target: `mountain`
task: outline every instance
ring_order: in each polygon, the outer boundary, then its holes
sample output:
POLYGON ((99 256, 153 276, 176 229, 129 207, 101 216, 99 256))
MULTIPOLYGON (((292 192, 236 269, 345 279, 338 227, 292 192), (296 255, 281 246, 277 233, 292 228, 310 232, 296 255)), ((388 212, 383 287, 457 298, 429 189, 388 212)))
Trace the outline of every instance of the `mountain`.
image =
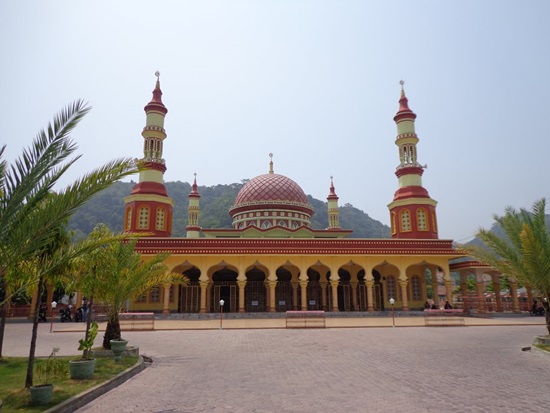
MULTIPOLYGON (((122 231, 124 211, 124 198, 130 194, 135 182, 118 182, 97 195, 79 209, 70 220, 69 229, 73 231, 77 239, 83 238, 92 231, 97 223, 104 223, 114 232, 122 231)), ((204 228, 231 228, 231 218, 228 212, 244 183, 234 183, 227 185, 217 185, 209 187, 199 186, 199 192, 201 196, 199 225, 204 228)), ((364 212, 349 204, 339 207, 340 213, 340 224, 343 229, 351 229, 355 232, 347 237, 354 238, 389 238, 391 232, 389 227, 371 218, 364 212)), ((174 199, 175 204, 173 215, 172 236, 181 237, 185 236, 185 228, 187 224, 187 217, 188 195, 191 191, 191 185, 186 182, 165 182, 168 195, 174 199)), ((325 229, 328 224, 327 202, 308 196, 308 200, 314 209, 311 225, 313 229, 325 229)))

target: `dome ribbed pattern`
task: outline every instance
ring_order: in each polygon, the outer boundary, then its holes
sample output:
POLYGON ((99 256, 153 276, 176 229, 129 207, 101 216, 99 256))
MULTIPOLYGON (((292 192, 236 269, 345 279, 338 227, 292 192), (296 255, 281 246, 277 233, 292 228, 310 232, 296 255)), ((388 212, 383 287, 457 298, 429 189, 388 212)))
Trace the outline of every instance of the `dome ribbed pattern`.
POLYGON ((246 183, 238 194, 235 201, 234 208, 253 203, 263 203, 271 201, 275 201, 279 203, 286 201, 293 205, 302 204, 306 207, 310 207, 306 195, 298 184, 289 178, 282 175, 274 174, 265 174, 256 177, 246 183))

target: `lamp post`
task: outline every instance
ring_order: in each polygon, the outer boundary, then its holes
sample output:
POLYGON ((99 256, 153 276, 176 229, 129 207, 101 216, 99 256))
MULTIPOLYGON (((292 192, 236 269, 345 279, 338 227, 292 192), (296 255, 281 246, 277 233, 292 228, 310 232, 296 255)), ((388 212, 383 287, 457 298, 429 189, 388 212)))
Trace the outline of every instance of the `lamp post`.
POLYGON ((394 298, 390 298, 390 300, 389 300, 392 310, 392 327, 395 327, 395 310, 394 306, 395 302, 394 298))
POLYGON ((52 333, 53 327, 54 311, 55 307, 56 309, 57 303, 56 301, 52 301, 51 306, 51 318, 50 329, 50 333, 52 333))
POLYGON ((225 302, 222 298, 219 302, 220 306, 220 330, 222 330, 223 311, 223 307, 225 302))

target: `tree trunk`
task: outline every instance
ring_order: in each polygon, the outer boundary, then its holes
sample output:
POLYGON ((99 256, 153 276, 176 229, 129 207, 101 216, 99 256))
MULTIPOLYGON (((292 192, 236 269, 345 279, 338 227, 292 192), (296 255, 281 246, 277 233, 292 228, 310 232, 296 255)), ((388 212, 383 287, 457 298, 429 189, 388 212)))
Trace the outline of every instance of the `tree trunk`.
MULTIPOLYGON (((5 327, 7 316, 8 302, 2 302, 5 301, 5 297, 0 298, 0 302, 4 303, 0 306, 0 360, 3 356, 3 344, 5 327)), ((4 282, 3 285, 5 294, 7 297, 7 283, 4 282)), ((3 270, 1 273, 2 277, 6 274, 3 270)))
POLYGON ((106 329, 103 342, 103 349, 109 349, 111 348, 110 344, 110 340, 119 340, 121 337, 120 323, 118 317, 114 316, 109 318, 106 329))
MULTIPOLYGON (((30 345, 29 355, 28 362, 25 385, 26 388, 30 388, 33 384, 33 372, 35 356, 36 344, 37 340, 38 320, 39 311, 41 302, 41 298, 43 293, 44 281, 41 276, 38 283, 38 299, 36 300, 34 312, 32 333, 30 345)), ((52 317, 53 315, 53 309, 52 311, 52 317)))
POLYGON ((547 300, 546 302, 547 299, 543 299, 542 301, 543 307, 545 311, 545 315, 546 327, 548 331, 548 332, 550 336, 550 304, 547 300))

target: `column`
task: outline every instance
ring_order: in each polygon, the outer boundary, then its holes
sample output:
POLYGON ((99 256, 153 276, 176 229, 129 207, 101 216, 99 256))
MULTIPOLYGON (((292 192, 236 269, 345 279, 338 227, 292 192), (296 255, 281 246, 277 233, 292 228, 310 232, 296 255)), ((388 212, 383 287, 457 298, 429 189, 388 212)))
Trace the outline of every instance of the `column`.
POLYGON ((246 280, 238 280, 237 283, 239 291, 239 301, 238 312, 240 313, 244 313, 245 311, 245 296, 246 280))
POLYGON ((323 310, 328 311, 327 304, 327 288, 328 284, 325 280, 325 282, 320 282, 322 298, 321 296, 321 302, 322 308, 323 310))
POLYGON ((374 280, 368 280, 364 283, 366 284, 367 294, 367 307, 368 305, 367 311, 369 312, 373 312, 375 311, 374 304, 374 296, 373 292, 374 280))
POLYGON ((301 309, 302 311, 306 311, 308 307, 307 296, 307 289, 308 281, 302 280, 300 280, 301 294, 301 309))
POLYGON ((207 311, 207 304, 208 288, 209 282, 207 281, 200 281, 200 309, 199 313, 206 313, 207 311))
POLYGON ((297 311, 298 309, 298 289, 299 283, 297 282, 293 282, 291 283, 292 291, 292 310, 297 311))
POLYGON ((33 291, 32 295, 30 312, 29 315, 29 320, 31 320, 33 319, 35 314, 36 302, 38 299, 38 287, 36 287, 33 291))
POLYGON ((402 302, 402 311, 409 311, 408 302, 408 298, 407 289, 408 281, 406 280, 399 280, 399 284, 401 288, 402 302))
POLYGON ((519 302, 517 294, 517 282, 514 280, 510 279, 510 288, 512 299, 512 309, 514 313, 521 313, 520 309, 519 302))
POLYGON ((268 281, 270 302, 269 308, 269 312, 276 312, 276 289, 277 281, 271 280, 268 281))
POLYGON ((466 280, 464 280, 461 284, 461 289, 463 301, 463 311, 465 314, 469 314, 470 309, 468 285, 466 280))
POLYGON ((430 267, 432 288, 433 294, 433 299, 437 307, 438 306, 439 306, 438 283, 437 274, 437 267, 430 267))
POLYGON ((164 284, 163 307, 162 314, 170 314, 169 304, 170 292, 170 284, 164 284))
POLYGON ((337 312, 339 311, 338 304, 338 296, 337 291, 339 283, 339 280, 331 280, 330 283, 331 288, 332 292, 332 307, 331 311, 333 312, 337 312))
POLYGON ((208 312, 212 306, 211 306, 213 282, 209 282, 207 286, 206 297, 206 311, 208 312))
POLYGON ((352 282, 350 283, 352 292, 352 297, 353 311, 358 311, 358 307, 357 292, 358 282, 352 282))
POLYGON ((501 289, 501 283, 499 278, 495 276, 495 280, 493 283, 493 288, 495 296, 496 308, 496 312, 503 312, 503 308, 502 301, 500 293, 501 289))
POLYGON ((477 291, 478 299, 478 313, 480 314, 484 314, 487 312, 486 309, 486 305, 484 295, 484 282, 482 281, 480 282, 476 282, 477 291))
POLYGON ((453 294, 452 281, 450 280, 445 280, 446 296, 447 301, 450 303, 452 303, 452 292, 453 294))

